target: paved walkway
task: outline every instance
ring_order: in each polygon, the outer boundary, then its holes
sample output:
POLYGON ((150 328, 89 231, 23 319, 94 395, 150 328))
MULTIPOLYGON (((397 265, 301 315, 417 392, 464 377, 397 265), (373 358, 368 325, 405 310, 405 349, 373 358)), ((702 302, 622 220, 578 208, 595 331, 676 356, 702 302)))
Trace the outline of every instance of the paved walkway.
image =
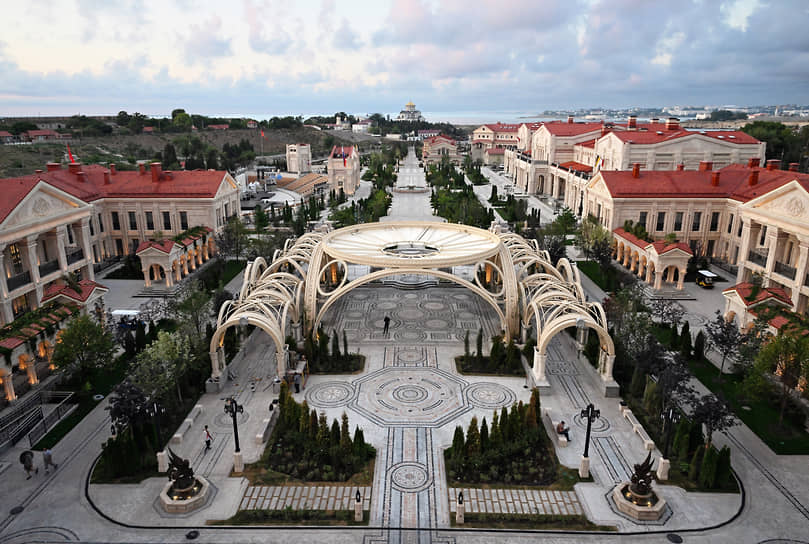
POLYGON ((363 498, 363 510, 368 510, 370 506, 370 487, 364 487, 333 485, 335 486, 248 486, 239 507, 242 510, 262 509, 267 510, 280 510, 288 508, 295 510, 303 509, 312 510, 353 510, 356 502, 355 495, 358 490, 363 498))
POLYGON ((449 495, 450 511, 454 514, 457 510, 457 501, 459 493, 463 493, 465 513, 507 513, 553 515, 582 515, 583 511, 577 495, 574 491, 556 491, 529 489, 490 489, 468 488, 449 488, 449 495))

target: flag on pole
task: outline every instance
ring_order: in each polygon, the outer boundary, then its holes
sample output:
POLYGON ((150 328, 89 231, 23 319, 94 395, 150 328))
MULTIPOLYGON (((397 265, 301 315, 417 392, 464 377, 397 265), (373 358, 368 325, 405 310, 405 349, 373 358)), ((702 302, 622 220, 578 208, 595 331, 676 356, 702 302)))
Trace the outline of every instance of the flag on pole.
POLYGON ((65 144, 67 145, 67 150, 69 155, 70 163, 75 163, 74 158, 70 149, 69 144, 65 144))
POLYGON ((603 161, 601 157, 597 155, 596 158, 594 169, 594 173, 599 171, 603 161))
POLYGON ((264 138, 265 138, 265 136, 263 128, 261 130, 261 137, 264 138))
POLYGON ((347 165, 346 154, 343 147, 341 145, 341 152, 344 164, 344 167, 348 166, 347 165))

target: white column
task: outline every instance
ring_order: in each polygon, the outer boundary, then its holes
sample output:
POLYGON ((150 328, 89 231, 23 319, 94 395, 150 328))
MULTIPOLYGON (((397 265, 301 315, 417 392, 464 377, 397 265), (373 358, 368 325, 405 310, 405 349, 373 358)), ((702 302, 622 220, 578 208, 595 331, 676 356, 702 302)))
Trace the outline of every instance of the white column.
POLYGON ((745 264, 748 260, 751 232, 751 219, 741 218, 743 222, 742 237, 737 264, 738 268, 736 283, 742 282, 744 277, 745 264))
POLYGON ((32 283, 35 285, 36 291, 36 304, 37 306, 42 299, 43 289, 40 283, 39 266, 38 261, 37 248, 38 244, 36 235, 26 236, 27 254, 28 264, 32 283))
POLYGON ((683 288, 686 271, 686 269, 684 268, 679 269, 677 288, 678 290, 682 290, 683 288))
POLYGON ((535 346, 534 351, 534 355, 533 366, 532 370, 534 375, 535 381, 540 382, 545 382, 546 380, 545 370, 546 362, 546 356, 540 352, 539 348, 535 346))
MULTIPOLYGON (((797 312, 800 298, 800 291, 807 274, 807 267, 809 251, 809 240, 805 239, 799 239, 799 254, 796 266, 796 275, 792 290, 793 302, 792 310, 797 312)), ((0 269, 2 269, 2 262, 0 259, 0 269)))
POLYGON ((770 279, 772 275, 777 258, 778 240, 779 229, 773 225, 768 225, 766 236, 766 240, 768 252, 764 276, 764 286, 766 287, 770 285, 770 279))
POLYGON ((84 275, 83 279, 88 279, 94 282, 94 271, 93 262, 94 262, 91 244, 91 238, 89 224, 90 218, 83 218, 81 221, 81 243, 85 260, 87 261, 87 265, 85 266, 86 272, 84 275))
POLYGON ((664 271, 659 270, 655 270, 654 289, 658 290, 662 288, 663 272, 664 271))
POLYGON ((5 373, 2 375, 0 375, 0 379, 2 382, 4 387, 5 397, 8 402, 14 402, 17 398, 15 391, 14 391, 12 375, 9 373, 5 373))
POLYGON ((66 226, 59 226, 56 230, 57 256, 59 267, 63 274, 67 274, 68 266, 66 256, 65 242, 66 236, 66 226))

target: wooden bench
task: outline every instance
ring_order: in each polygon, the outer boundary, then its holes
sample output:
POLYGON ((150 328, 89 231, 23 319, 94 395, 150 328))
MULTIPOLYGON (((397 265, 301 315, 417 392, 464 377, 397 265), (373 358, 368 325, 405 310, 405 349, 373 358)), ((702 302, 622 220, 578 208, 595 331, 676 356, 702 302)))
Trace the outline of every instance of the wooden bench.
POLYGON ((278 417, 279 410, 274 410, 269 418, 264 418, 261 423, 260 432, 256 434, 254 439, 256 444, 258 445, 262 444, 268 440, 270 436, 271 432, 278 417))
POLYGON ((624 417, 625 417, 632 426, 633 430, 642 440, 645 450, 650 451, 655 450, 655 445, 643 427, 636 418, 631 410, 623 406, 621 410, 624 417))
POLYGON ((556 431, 559 421, 554 421, 552 417, 549 409, 545 408, 544 413, 545 417, 547 418, 551 425, 551 434, 556 440, 560 448, 567 447, 569 442, 565 436, 560 434, 556 431))

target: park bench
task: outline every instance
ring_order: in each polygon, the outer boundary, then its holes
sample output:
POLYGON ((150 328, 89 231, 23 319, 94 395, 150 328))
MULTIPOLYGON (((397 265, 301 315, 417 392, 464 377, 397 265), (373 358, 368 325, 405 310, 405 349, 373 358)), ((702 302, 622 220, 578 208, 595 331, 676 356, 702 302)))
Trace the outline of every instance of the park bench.
POLYGON ((551 425, 551 432, 550 434, 554 437, 560 448, 568 447, 568 439, 564 436, 556 432, 557 426, 561 420, 554 421, 551 415, 550 409, 546 408, 545 407, 544 412, 545 417, 547 418, 551 425))
POLYGON ((632 426, 633 430, 642 440, 645 450, 650 451, 655 450, 655 445, 648 434, 629 408, 622 406, 621 409, 623 415, 632 426))
POLYGON ((197 404, 191 411, 188 418, 186 418, 172 437, 170 442, 174 445, 178 445, 182 444, 184 436, 188 430, 192 427, 193 423, 203 412, 203 408, 201 404, 197 404))

